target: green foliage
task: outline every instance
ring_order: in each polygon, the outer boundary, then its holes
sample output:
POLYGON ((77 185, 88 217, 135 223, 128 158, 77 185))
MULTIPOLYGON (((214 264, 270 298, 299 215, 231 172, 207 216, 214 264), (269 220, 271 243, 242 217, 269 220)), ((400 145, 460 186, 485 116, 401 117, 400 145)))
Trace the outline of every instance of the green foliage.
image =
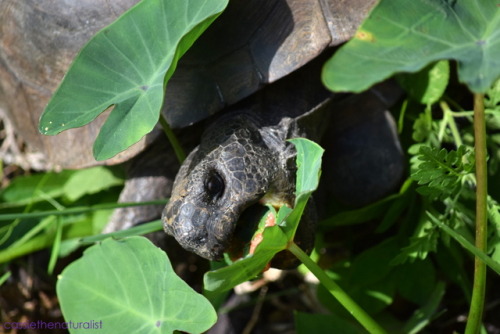
POLYGON ((104 160, 112 157, 138 141, 153 129, 159 119, 166 84, 175 70, 178 60, 227 5, 227 0, 143 0, 130 9, 112 24, 101 31, 84 47, 74 61, 60 86, 47 106, 40 120, 39 129, 42 134, 53 135, 64 130, 82 126, 92 121, 107 108, 113 107, 94 144, 94 155, 97 160, 104 160))
MULTIPOLYGON (((421 331, 424 327, 430 323, 437 311, 444 295, 445 291, 445 284, 442 282, 438 282, 435 286, 425 305, 424 305, 414 313, 405 326, 401 332, 411 334, 422 332, 421 331)), ((411 282, 411 278, 407 280, 411 282)), ((418 275, 422 273, 415 273, 418 275)), ((413 289, 415 291, 419 290, 413 289)))
MULTIPOLYGON (((404 123, 411 123, 413 133, 401 133, 407 138, 411 164, 411 179, 421 187, 413 187, 421 198, 408 207, 409 213, 418 219, 405 219, 400 229, 400 234, 406 237, 399 252, 390 262, 393 266, 405 266, 416 261, 428 261, 430 255, 444 246, 451 249, 450 237, 458 241, 463 247, 494 268, 499 264, 494 259, 472 245, 474 225, 483 226, 487 221, 474 223, 474 190, 479 182, 484 183, 484 178, 478 181, 474 175, 475 168, 472 126, 472 112, 464 111, 447 93, 448 82, 452 79, 447 62, 436 60, 449 59, 457 61, 458 79, 476 93, 486 92, 485 106, 487 131, 499 130, 499 105, 500 98, 498 82, 494 83, 500 76, 497 54, 500 50, 496 32, 500 27, 500 14, 497 3, 492 0, 480 3, 469 1, 450 2, 414 1, 407 0, 398 2, 382 0, 358 31, 355 37, 336 53, 323 69, 323 80, 331 90, 359 92, 384 79, 399 72, 418 72, 414 74, 397 74, 398 80, 408 94, 399 123, 402 132, 404 123), (424 104, 424 109, 414 103, 424 104)), ((490 174, 495 176, 500 160, 500 139, 493 131, 487 138, 490 174)), ((489 250, 498 249, 498 209, 489 199, 490 234, 488 238, 489 250)), ((478 297, 470 312, 481 312, 484 298, 478 297)), ((463 275, 459 282, 465 291, 469 290, 464 284, 467 278, 463 275)), ((478 328, 477 318, 471 321, 470 328, 478 328)), ((453 259, 441 260, 442 267, 446 263, 457 263, 453 259)), ((412 327, 408 322, 405 332, 415 325, 418 317, 414 317, 412 327)), ((443 288, 437 289, 436 296, 442 293, 443 288)), ((484 276, 474 278, 484 282, 484 276)), ((487 161, 476 162, 484 165, 487 161)))
POLYGON ((440 227, 444 230, 456 240, 465 248, 484 262, 500 276, 500 262, 497 262, 480 250, 478 249, 471 243, 462 235, 456 232, 448 226, 444 224, 439 220, 435 217, 428 213, 429 217, 433 223, 440 227))
POLYGON ((53 255, 66 254, 79 245, 72 240, 80 237, 100 233, 109 218, 113 208, 117 206, 116 202, 123 180, 118 169, 103 166, 73 171, 63 171, 59 173, 49 173, 20 177, 16 178, 9 186, 0 191, 0 206, 2 210, 0 216, 0 264, 15 258, 45 248, 62 241, 61 247, 53 248, 53 255), (90 208, 100 204, 100 209, 90 208), (90 177, 94 182, 88 182, 90 177))
POLYGON ((72 171, 64 171, 60 173, 48 173, 16 178, 9 186, 0 192, 1 206, 2 208, 6 208, 16 206, 23 206, 40 202, 46 200, 46 198, 54 198, 64 196, 64 186, 73 173, 72 171))
POLYGON ((422 187, 416 188, 418 192, 433 199, 438 198, 443 199, 456 196, 460 189, 465 178, 473 173, 474 167, 474 160, 471 151, 467 150, 465 146, 461 146, 457 149, 449 152, 445 149, 441 149, 422 145, 417 156, 418 162, 411 167, 413 171, 411 177, 422 187))
POLYGON ((85 196, 95 194, 110 188, 123 185, 123 177, 118 174, 119 170, 101 166, 78 170, 65 170, 59 173, 52 172, 21 177, 16 178, 9 186, 0 191, 0 208, 9 208, 35 204, 44 201, 48 199, 61 197, 64 202, 72 203, 85 196), (87 182, 91 180, 96 182, 87 182))
POLYGON ((436 252, 439 240, 439 233, 429 221, 423 217, 420 217, 419 223, 415 229, 412 236, 408 240, 408 245, 401 248, 398 254, 392 259, 391 264, 402 264, 408 261, 413 261, 416 259, 425 260, 431 252, 436 252))
POLYGON ((499 37, 496 32, 500 29, 500 13, 495 0, 487 0, 480 3, 475 1, 444 1, 404 0, 398 1, 382 0, 362 25, 354 38, 350 41, 326 64, 323 74, 323 79, 327 87, 335 91, 345 91, 360 92, 398 72, 416 72, 435 61, 443 59, 455 59, 458 63, 458 74, 460 81, 465 83, 473 92, 485 92, 500 75, 499 57, 500 49, 499 37))
MULTIPOLYGON (((301 259, 325 286, 317 288, 318 298, 331 315, 296 313, 297 332, 332 332, 359 333, 365 331, 353 320, 352 315, 364 326, 372 321, 362 313, 376 314, 390 332, 416 333, 436 319, 444 295, 452 282, 461 287, 466 303, 470 297, 468 253, 483 260, 496 273, 500 273, 500 207, 493 195, 488 199, 489 231, 487 253, 473 246, 475 176, 471 128, 472 112, 464 110, 454 98, 449 62, 436 60, 449 59, 458 62, 458 77, 474 91, 487 91, 485 101, 487 120, 490 173, 495 177, 500 160, 500 137, 495 131, 500 129, 500 80, 491 85, 500 73, 498 64, 500 13, 494 0, 488 0, 479 6, 473 1, 394 1, 382 0, 353 40, 340 49, 324 69, 323 78, 331 89, 360 91, 381 80, 401 71, 414 73, 397 74, 397 78, 408 94, 400 119, 400 131, 411 161, 411 174, 398 193, 363 208, 339 210, 322 224, 318 250, 331 246, 322 237, 328 230, 355 227, 340 242, 348 254, 320 270, 307 255, 301 259), (407 319, 393 319, 388 309, 397 302, 409 303, 415 307, 407 319), (374 221, 380 222, 377 228, 369 225, 374 221), (338 283, 347 291, 346 295, 334 282, 338 283)), ((143 238, 130 238, 115 242, 99 233, 110 211, 70 211, 73 204, 91 208, 97 203, 116 201, 117 193, 110 194, 108 188, 121 184, 122 180, 106 167, 77 172, 50 173, 17 179, 0 194, 3 221, 20 210, 19 219, 0 225, 0 263, 45 247, 53 247, 52 258, 69 252, 82 244, 103 241, 88 249, 82 258, 66 268, 57 286, 64 315, 69 320, 110 319, 105 325, 117 332, 170 332, 174 329, 200 333, 214 324, 215 313, 206 300, 191 290, 173 273, 168 258, 143 238), (55 209, 62 214, 41 218, 30 214, 55 209), (101 182, 81 182, 90 178, 101 182)), ((155 125, 166 83, 178 59, 224 6, 225 2, 190 0, 187 7, 161 7, 162 1, 144 0, 113 25, 100 32, 78 57, 47 109, 40 124, 41 132, 54 133, 89 122, 111 104, 114 108, 95 145, 96 156, 101 159, 111 156, 139 139, 155 125), (180 18, 188 17, 172 39, 163 38, 154 30, 158 19, 166 25, 180 18)), ((256 277, 279 250, 294 249, 291 242, 310 194, 318 185, 322 149, 308 141, 296 140, 298 163, 296 202, 293 210, 283 207, 278 211, 275 226, 265 228, 266 216, 259 223, 263 239, 253 254, 205 275, 205 288, 215 294, 224 292, 239 283, 256 277)), ((159 229, 159 221, 112 235, 116 238, 159 229)), ((384 332, 377 325, 369 326, 375 332, 384 332)))
MULTIPOLYGON (((443 288, 443 283, 437 280, 436 270, 431 261, 421 260, 410 263, 394 265, 392 261, 400 248, 401 240, 393 237, 387 239, 379 244, 366 250, 349 261, 335 265, 326 272, 332 277, 338 277, 339 283, 345 288, 346 292, 371 314, 384 314, 384 310, 396 300, 402 298, 409 300, 419 307, 406 325, 385 323, 385 328, 392 329, 388 332, 402 332, 401 328, 405 326, 409 328, 417 326, 416 319, 428 323, 439 305, 435 305, 423 315, 422 310, 430 307, 430 300, 438 304, 442 296, 434 296, 434 291, 439 287, 443 288)), ((339 304, 323 287, 318 287, 318 298, 322 303, 332 314, 341 315, 344 321, 351 317, 341 308, 339 304)))
POLYGON ((90 195, 115 186, 123 184, 123 179, 114 175, 112 170, 103 166, 99 166, 92 168, 84 169, 74 173, 70 177, 63 187, 64 195, 68 200, 73 202, 85 195, 90 195), (94 182, 88 182, 88 180, 94 180, 94 182))
POLYGON ((415 73, 405 73, 397 76, 398 81, 400 84, 412 98, 425 105, 431 105, 439 101, 443 95, 448 84, 450 72, 448 61, 439 61, 434 63, 415 73))
MULTIPOLYGON (((118 241, 108 239, 87 249, 82 258, 74 262, 65 269, 59 277, 57 291, 65 318, 74 322, 84 322, 90 319, 102 319, 101 328, 107 331, 122 333, 128 332, 151 333, 172 333, 176 330, 192 333, 202 333, 212 326, 216 320, 215 310, 205 298, 194 291, 181 279, 176 275, 165 253, 143 237, 132 237, 118 241)), ((86 333, 88 329, 81 328, 69 331, 73 333, 86 333)))
POLYGON ((490 242, 490 249, 488 253, 491 254, 491 257, 495 262, 500 263, 500 205, 495 201, 491 198, 489 198, 488 206, 489 205, 488 211, 489 219, 491 223, 490 242))
MULTIPOLYGON (((231 289, 239 284, 253 279, 259 275, 277 253, 283 250, 287 247, 288 240, 282 229, 278 226, 265 228, 262 241, 257 247, 254 254, 247 255, 246 257, 236 261, 229 265, 206 273, 204 277, 204 288, 210 292, 221 293, 231 289)), ((260 225, 266 221, 266 216, 264 216, 260 225)))
POLYGON ((485 103, 485 107, 486 109, 495 110, 497 111, 496 115, 498 118, 498 109, 500 106, 500 80, 497 80, 493 86, 486 92, 485 103))

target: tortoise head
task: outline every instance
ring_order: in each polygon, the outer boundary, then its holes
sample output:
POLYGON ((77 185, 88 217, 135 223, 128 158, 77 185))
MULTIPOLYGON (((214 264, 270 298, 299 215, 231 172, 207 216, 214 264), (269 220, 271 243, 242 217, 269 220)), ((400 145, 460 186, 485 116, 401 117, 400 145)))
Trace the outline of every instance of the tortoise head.
POLYGON ((162 219, 166 233, 172 235, 184 248, 210 260, 220 260, 230 241, 240 215, 246 208, 255 203, 270 189, 278 171, 278 159, 275 152, 266 145, 254 123, 244 117, 233 117, 228 120, 216 123, 203 134, 201 143, 187 158, 177 174, 170 200, 163 212, 162 219))

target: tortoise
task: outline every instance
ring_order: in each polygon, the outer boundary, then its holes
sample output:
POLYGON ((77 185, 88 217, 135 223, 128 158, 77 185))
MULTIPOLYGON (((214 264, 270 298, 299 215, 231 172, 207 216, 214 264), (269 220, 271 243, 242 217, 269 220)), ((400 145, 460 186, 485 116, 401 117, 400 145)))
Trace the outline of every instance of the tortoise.
MULTIPOLYGON (((179 128, 199 121, 213 114, 253 93, 263 86, 288 74, 315 57, 329 46, 339 44, 351 37, 376 0, 339 1, 257 0, 252 1, 232 0, 227 9, 183 58, 169 84, 163 112, 172 128, 179 128), (307 45, 301 52, 295 52, 297 47, 307 45)), ((0 1, 0 101, 26 142, 46 154, 48 159, 55 166, 63 168, 78 168, 101 164, 92 157, 91 146, 106 115, 102 116, 87 126, 66 131, 56 136, 43 136, 38 133, 38 120, 45 106, 77 52, 92 35, 115 19, 139 0, 127 0, 107 1, 91 0, 69 3, 63 0, 29 0, 25 1, 0 1)), ((159 132, 154 132, 128 150, 104 163, 115 164, 128 160, 142 151, 157 137, 159 132)))
MULTIPOLYGON (((402 156, 394 129, 394 124, 385 108, 400 96, 391 84, 380 85, 362 95, 362 103, 358 101, 360 96, 347 97, 334 95, 323 87, 319 79, 323 56, 230 108, 214 119, 203 132, 200 143, 187 157, 176 176, 170 199, 163 212, 162 217, 165 231, 174 237, 185 248, 209 260, 220 261, 226 251, 234 258, 239 258, 250 238, 246 230, 255 231, 257 219, 240 219, 258 206, 265 204, 277 207, 285 205, 293 208, 295 197, 296 149, 287 139, 303 137, 320 142, 327 132, 331 134, 325 137, 331 145, 326 152, 338 152, 338 160, 328 161, 323 167, 323 175, 330 179, 323 190, 323 198, 328 193, 348 204, 358 206, 377 199, 396 185, 401 178, 403 170, 402 156), (357 171, 360 180, 348 180, 361 161, 363 168, 370 168, 370 175, 376 175, 380 178, 370 184, 361 171, 357 171), (359 108, 365 108, 356 117, 348 116, 359 108), (329 190, 329 186, 343 185, 342 190, 329 190), (385 96, 386 100, 380 100, 380 96, 385 96), (350 124, 338 125, 345 121, 350 124), (365 130, 364 136, 358 133, 365 130)), ((299 225, 294 242, 308 252, 312 250, 317 217, 314 203, 306 208, 306 214, 299 225)), ((298 263, 295 258, 286 252, 282 252, 270 263, 274 267, 285 269, 295 267, 298 263)))
MULTIPOLYGON (((246 98, 279 79, 284 80, 278 87, 286 87, 289 75, 337 45, 349 39, 376 1, 312 0, 257 0, 251 1, 231 0, 227 9, 184 56, 179 63, 176 71, 169 83, 162 112, 172 127, 183 128, 201 121, 224 109, 229 109, 228 114, 240 114, 241 105, 254 105, 245 109, 260 109, 255 107, 264 94, 251 101, 246 98)), ((154 131, 128 150, 105 162, 97 162, 92 158, 90 147, 106 114, 87 126, 67 131, 53 137, 40 136, 37 131, 37 121, 45 105, 77 51, 90 36, 113 20, 138 0, 123 0, 108 2, 90 0, 69 5, 64 0, 48 1, 27 0, 22 2, 0 2, 0 100, 25 140, 46 154, 48 160, 56 166, 64 168, 78 168, 100 164, 114 164, 132 160, 130 179, 121 195, 121 200, 148 200, 152 197, 163 197, 169 194, 176 167, 170 153, 148 155, 148 148, 158 143, 159 131, 154 131)), ((391 181, 381 185, 377 191, 371 192, 377 198, 394 187, 402 173, 401 152, 384 110, 377 109, 378 120, 384 119, 389 135, 387 160, 392 166, 386 169, 391 181)), ((296 124, 299 119, 313 119, 316 125, 324 123, 319 117, 303 117, 312 109, 331 99, 330 94, 318 87, 318 91, 311 92, 312 100, 298 92, 302 100, 308 100, 308 105, 287 116, 296 124)), ((122 228, 147 219, 134 213, 130 219, 126 219, 134 209, 117 211, 107 231, 122 228)), ((171 217, 175 206, 182 207, 176 199, 165 209, 166 230, 170 233, 187 223, 174 223, 171 217)), ((196 251, 200 255, 210 258, 220 258, 220 252, 196 251)), ((220 188, 216 174, 206 186, 212 190, 220 188)), ((284 88, 277 88, 281 100, 286 99, 284 88)), ((277 112, 271 111, 258 117, 268 119, 277 112)), ((287 180, 286 193, 291 189, 290 176, 282 179, 287 180)), ((318 77, 310 81, 312 87, 317 87, 318 77)), ((193 153, 186 163, 190 163, 198 153, 193 153)), ((172 198, 178 199, 181 195, 175 190, 172 198)), ((182 182, 183 177, 179 176, 175 188, 182 182)), ((350 121, 355 125, 347 128, 355 130, 357 121, 350 121)), ((221 250, 225 247, 225 239, 220 245, 221 250)), ((195 137, 188 131, 186 138, 195 137)), ((274 104, 281 104, 275 99, 271 99, 274 104)), ((178 175, 184 175, 185 166, 178 175)), ((223 122, 224 117, 215 122, 223 122)))

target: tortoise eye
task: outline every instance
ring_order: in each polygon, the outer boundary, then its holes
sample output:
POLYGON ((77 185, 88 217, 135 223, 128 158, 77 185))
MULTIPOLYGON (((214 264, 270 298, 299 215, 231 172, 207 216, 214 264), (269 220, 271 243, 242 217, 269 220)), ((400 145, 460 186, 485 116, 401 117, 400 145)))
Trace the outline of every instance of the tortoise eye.
POLYGON ((224 181, 220 174, 215 171, 213 171, 213 172, 209 174, 207 179, 206 180, 205 185, 205 189, 208 195, 213 199, 218 199, 223 195, 225 187, 224 181))

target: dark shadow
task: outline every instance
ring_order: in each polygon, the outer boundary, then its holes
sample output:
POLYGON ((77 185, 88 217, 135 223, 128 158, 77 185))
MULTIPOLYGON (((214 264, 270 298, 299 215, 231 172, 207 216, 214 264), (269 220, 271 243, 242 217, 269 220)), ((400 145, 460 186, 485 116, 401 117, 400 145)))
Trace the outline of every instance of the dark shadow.
POLYGON ((271 62, 276 59, 279 48, 294 29, 294 20, 288 4, 283 0, 231 0, 225 11, 182 58, 174 75, 168 83, 165 98, 164 113, 171 127, 182 127, 201 120, 250 95, 268 82, 271 62))

